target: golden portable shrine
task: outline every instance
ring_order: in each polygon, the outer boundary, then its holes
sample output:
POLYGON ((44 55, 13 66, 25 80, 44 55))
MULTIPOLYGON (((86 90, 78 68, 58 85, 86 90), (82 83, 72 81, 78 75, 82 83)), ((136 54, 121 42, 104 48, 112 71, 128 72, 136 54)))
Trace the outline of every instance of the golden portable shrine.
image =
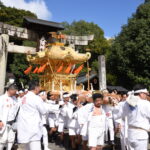
POLYGON ((67 91, 76 91, 77 87, 76 86, 76 78, 79 73, 82 69, 83 68, 83 64, 82 63, 86 62, 91 56, 90 53, 83 54, 79 53, 72 48, 70 47, 55 45, 50 45, 44 49, 44 51, 37 52, 35 56, 28 55, 28 61, 34 64, 36 64, 40 66, 40 68, 36 68, 34 71, 35 74, 37 72, 42 74, 39 75, 40 81, 40 83, 43 89, 54 91, 54 90, 67 91), (77 68, 75 67, 77 64, 82 64, 77 68))
POLYGON ((32 64, 36 65, 35 69, 34 69, 33 73, 38 73, 40 81, 41 88, 50 91, 73 91, 80 90, 84 87, 80 86, 76 86, 76 78, 83 68, 84 67, 84 63, 88 61, 90 59, 91 55, 89 52, 85 53, 80 53, 73 48, 72 44, 72 40, 71 43, 66 43, 67 35, 64 35, 57 31, 62 30, 64 28, 60 28, 60 24, 52 22, 46 22, 42 20, 36 19, 26 18, 25 23, 25 25, 26 23, 28 28, 30 28, 34 26, 39 31, 44 30, 44 32, 41 32, 40 38, 38 44, 38 48, 36 54, 32 55, 27 55, 27 59, 31 65, 31 66, 24 71, 25 74, 29 74, 33 68, 32 69, 32 64), (65 46, 65 44, 67 45, 68 44, 70 46, 65 46), (38 22, 39 24, 36 23, 38 22), (41 27, 42 24, 42 29, 41 27), (55 29, 54 27, 55 24, 55 29))

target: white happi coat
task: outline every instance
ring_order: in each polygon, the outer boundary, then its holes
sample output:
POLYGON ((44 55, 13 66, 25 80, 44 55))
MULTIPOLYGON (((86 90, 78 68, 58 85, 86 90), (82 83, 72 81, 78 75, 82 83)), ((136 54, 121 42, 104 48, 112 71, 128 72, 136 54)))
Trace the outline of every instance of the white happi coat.
MULTIPOLYGON (((91 117, 91 113, 92 113, 94 108, 94 104, 93 103, 89 103, 91 104, 88 104, 80 108, 78 112, 78 121, 80 126, 82 126, 81 129, 82 127, 81 131, 81 135, 83 136, 87 136, 88 132, 88 122, 89 122, 91 117)), ((104 115, 104 110, 102 110, 103 112, 104 115)))
POLYGON ((4 126, 0 131, 0 133, 1 135, 4 131, 6 127, 7 121, 11 121, 15 119, 15 114, 16 116, 18 106, 16 102, 15 97, 9 97, 7 93, 7 91, 4 95, 0 96, 0 120, 3 122, 4 126))
POLYGON ((1 130, 0 128, 0 143, 3 143, 4 144, 8 142, 11 143, 13 143, 15 138, 15 133, 10 125, 7 124, 8 121, 13 121, 15 118, 16 114, 18 110, 18 107, 17 102, 15 98, 16 97, 9 97, 7 93, 7 91, 4 95, 0 96, 0 120, 3 122, 4 126, 1 130))
MULTIPOLYGON (((128 150, 128 130, 127 117, 123 118, 120 118, 116 120, 115 121, 115 122, 116 127, 119 123, 121 126, 120 134, 121 146, 121 150, 128 150)), ((120 102, 117 106, 115 106, 113 111, 114 115, 114 119, 115 117, 115 113, 119 113, 119 109, 121 109, 126 102, 127 101, 122 101, 124 102, 120 102)))
POLYGON ((78 112, 78 122, 81 129, 81 130, 80 134, 85 137, 86 135, 87 137, 87 129, 88 119, 89 113, 92 111, 94 104, 92 103, 88 104, 87 104, 79 109, 78 112))
MULTIPOLYGON (((43 101, 44 106, 46 110, 46 114, 42 116, 43 124, 47 124, 47 119, 48 121, 49 116, 54 114, 54 115, 58 113, 59 111, 59 105, 56 105, 52 103, 49 103, 49 101, 43 101)), ((53 116, 53 120, 54 119, 57 117, 53 116)))
POLYGON ((40 97, 36 95, 32 92, 29 91, 23 98, 22 101, 22 106, 21 104, 20 109, 17 122, 18 140, 19 143, 28 143, 32 141, 40 141, 42 136, 42 129, 43 125, 42 120, 42 115, 46 114, 46 110, 44 106, 43 101, 40 97))
POLYGON ((89 113, 90 113, 94 105, 93 103, 88 103, 90 104, 86 104, 86 105, 81 107, 78 111, 78 122, 80 126, 81 124, 81 126, 85 124, 87 122, 89 113))
MULTIPOLYGON (((59 110, 59 104, 56 104, 55 101, 51 100, 48 100, 47 102, 51 108, 54 108, 58 110, 52 111, 48 114, 48 117, 49 125, 54 124, 54 126, 58 124, 58 120, 59 110)), ((50 125, 50 127, 51 127, 51 126, 50 125)))
POLYGON ((105 113, 102 107, 98 109, 101 109, 101 114, 99 115, 93 115, 93 114, 95 107, 93 107, 92 111, 89 113, 87 126, 88 132, 88 142, 89 147, 96 147, 98 145, 104 145, 104 135, 105 131, 106 117, 105 113))
POLYGON ((107 133, 109 129, 110 139, 112 142, 114 139, 114 131, 113 116, 113 112, 112 114, 113 110, 113 106, 107 104, 102 106, 104 107, 103 108, 105 112, 106 116, 106 138, 105 136, 107 142, 108 140, 108 134, 107 133))
MULTIPOLYGON (((68 116, 68 127, 70 127, 70 128, 78 128, 79 126, 77 119, 78 118, 77 112, 78 113, 78 110, 75 111, 75 112, 73 112, 73 109, 75 106, 74 104, 70 104, 70 107, 68 107, 68 109, 67 109, 67 116, 68 116)), ((78 109, 78 108, 77 108, 78 109)))
POLYGON ((73 108, 73 105, 69 102, 66 104, 62 106, 64 107, 60 108, 59 119, 59 123, 64 123, 67 128, 68 126, 69 117, 67 112, 69 108, 73 108))
POLYGON ((18 104, 20 104, 21 106, 22 102, 22 98, 24 97, 18 97, 17 100, 18 104))
POLYGON ((114 117, 115 119, 120 118, 122 117, 124 120, 125 116, 127 118, 128 126, 128 139, 130 140, 134 140, 138 139, 143 140, 145 139, 146 141, 148 138, 148 132, 147 134, 146 130, 149 130, 150 126, 150 102, 146 100, 144 100, 140 99, 137 95, 138 103, 137 101, 137 106, 134 108, 133 108, 126 102, 120 107, 118 113, 114 115, 114 117), (132 128, 130 127, 136 127, 133 129, 134 128, 132 128), (138 128, 142 128, 140 129, 138 129, 138 128))
POLYGON ((109 119, 113 119, 113 113, 112 115, 113 107, 109 105, 103 105, 103 108, 106 114, 108 120, 109 119))

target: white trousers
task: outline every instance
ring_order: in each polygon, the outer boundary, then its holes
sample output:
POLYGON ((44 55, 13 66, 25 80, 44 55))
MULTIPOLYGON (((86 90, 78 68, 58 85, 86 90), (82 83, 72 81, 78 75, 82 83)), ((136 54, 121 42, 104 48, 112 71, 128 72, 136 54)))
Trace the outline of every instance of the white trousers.
POLYGON ((89 147, 93 147, 102 146, 104 145, 104 133, 103 129, 99 128, 90 128, 89 126, 88 133, 88 141, 89 147))
POLYGON ((137 139, 133 140, 129 140, 128 143, 129 150, 147 150, 148 148, 148 140, 146 139, 137 139))
POLYGON ((12 129, 11 126, 7 126, 4 132, 2 133, 4 134, 0 134, 0 150, 4 150, 3 149, 6 145, 6 150, 11 150, 12 147, 14 143, 15 137, 15 133, 12 129))
POLYGON ((42 133, 43 131, 43 140, 44 150, 47 150, 48 148, 48 135, 46 127, 43 126, 42 133))
POLYGON ((69 136, 81 135, 80 134, 80 129, 79 128, 69 127, 69 136))
POLYGON ((55 122, 53 118, 49 117, 48 119, 49 125, 50 128, 54 128, 55 126, 55 122))
MULTIPOLYGON (((107 123, 106 121, 107 125, 106 124, 107 128, 107 132, 109 130, 110 137, 110 141, 114 141, 114 128, 113 119, 109 118, 111 119, 107 118, 107 123)), ((106 137, 106 141, 108 141, 108 134, 106 137)))
POLYGON ((1 150, 5 149, 3 148, 6 147, 6 150, 11 150, 13 145, 13 143, 8 143, 6 144, 0 144, 0 150, 1 150))
POLYGON ((124 138, 121 134, 120 136, 121 148, 121 150, 128 150, 127 139, 126 142, 124 138))
POLYGON ((62 133, 63 131, 64 133, 64 128, 65 124, 63 123, 59 123, 58 126, 58 132, 62 133))
POLYGON ((128 150, 128 139, 129 138, 125 137, 124 127, 123 129, 121 129, 120 135, 121 149, 122 150, 128 150))
POLYGON ((30 142, 26 144, 25 145, 25 150, 41 150, 41 142, 39 141, 34 141, 30 142))

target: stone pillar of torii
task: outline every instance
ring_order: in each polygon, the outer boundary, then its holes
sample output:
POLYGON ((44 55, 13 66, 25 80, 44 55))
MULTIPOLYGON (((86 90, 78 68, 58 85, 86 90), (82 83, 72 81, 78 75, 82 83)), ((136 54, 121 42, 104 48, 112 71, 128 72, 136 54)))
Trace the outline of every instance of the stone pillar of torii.
POLYGON ((36 52, 36 48, 31 47, 21 46, 15 45, 11 43, 9 43, 9 36, 11 36, 16 37, 22 39, 26 39, 30 40, 35 41, 37 37, 37 34, 34 32, 30 30, 23 28, 13 26, 0 22, 0 95, 3 94, 4 90, 5 83, 6 77, 7 58, 8 52, 13 53, 21 53, 28 54, 26 53, 34 54, 36 52))
MULTIPOLYGON (((0 95, 3 94, 4 90, 5 83, 6 77, 7 58, 8 53, 16 53, 31 54, 35 54, 37 50, 36 49, 36 48, 24 46, 14 45, 13 43, 9 43, 9 36, 11 36, 16 37, 20 39, 24 39, 33 41, 37 41, 39 38, 38 33, 37 33, 34 31, 24 28, 22 28, 6 24, 0 22, 0 95)), ((86 45, 89 43, 87 42, 91 40, 95 37, 93 35, 87 36, 71 36, 67 35, 67 42, 69 42, 69 44, 78 45, 86 45)), ((100 79, 100 89, 106 89, 106 71, 101 71, 105 69, 104 65, 100 65, 99 70, 100 76, 99 81, 100 79), (103 75, 100 74, 102 73, 103 75)), ((103 61, 99 61, 100 63, 104 63, 103 61)))

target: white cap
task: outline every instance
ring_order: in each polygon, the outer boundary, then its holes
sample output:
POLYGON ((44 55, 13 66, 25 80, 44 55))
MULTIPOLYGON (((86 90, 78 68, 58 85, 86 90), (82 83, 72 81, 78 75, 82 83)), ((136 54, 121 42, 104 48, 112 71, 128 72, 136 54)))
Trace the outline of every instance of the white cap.
POLYGON ((26 92, 28 92, 28 89, 23 90, 26 92))
POLYGON ((18 93, 20 94, 24 93, 21 89, 18 93))
POLYGON ((10 84, 13 84, 15 80, 10 78, 9 81, 10 84))
POLYGON ((149 93, 147 89, 142 89, 134 91, 135 94, 142 93, 149 93))

